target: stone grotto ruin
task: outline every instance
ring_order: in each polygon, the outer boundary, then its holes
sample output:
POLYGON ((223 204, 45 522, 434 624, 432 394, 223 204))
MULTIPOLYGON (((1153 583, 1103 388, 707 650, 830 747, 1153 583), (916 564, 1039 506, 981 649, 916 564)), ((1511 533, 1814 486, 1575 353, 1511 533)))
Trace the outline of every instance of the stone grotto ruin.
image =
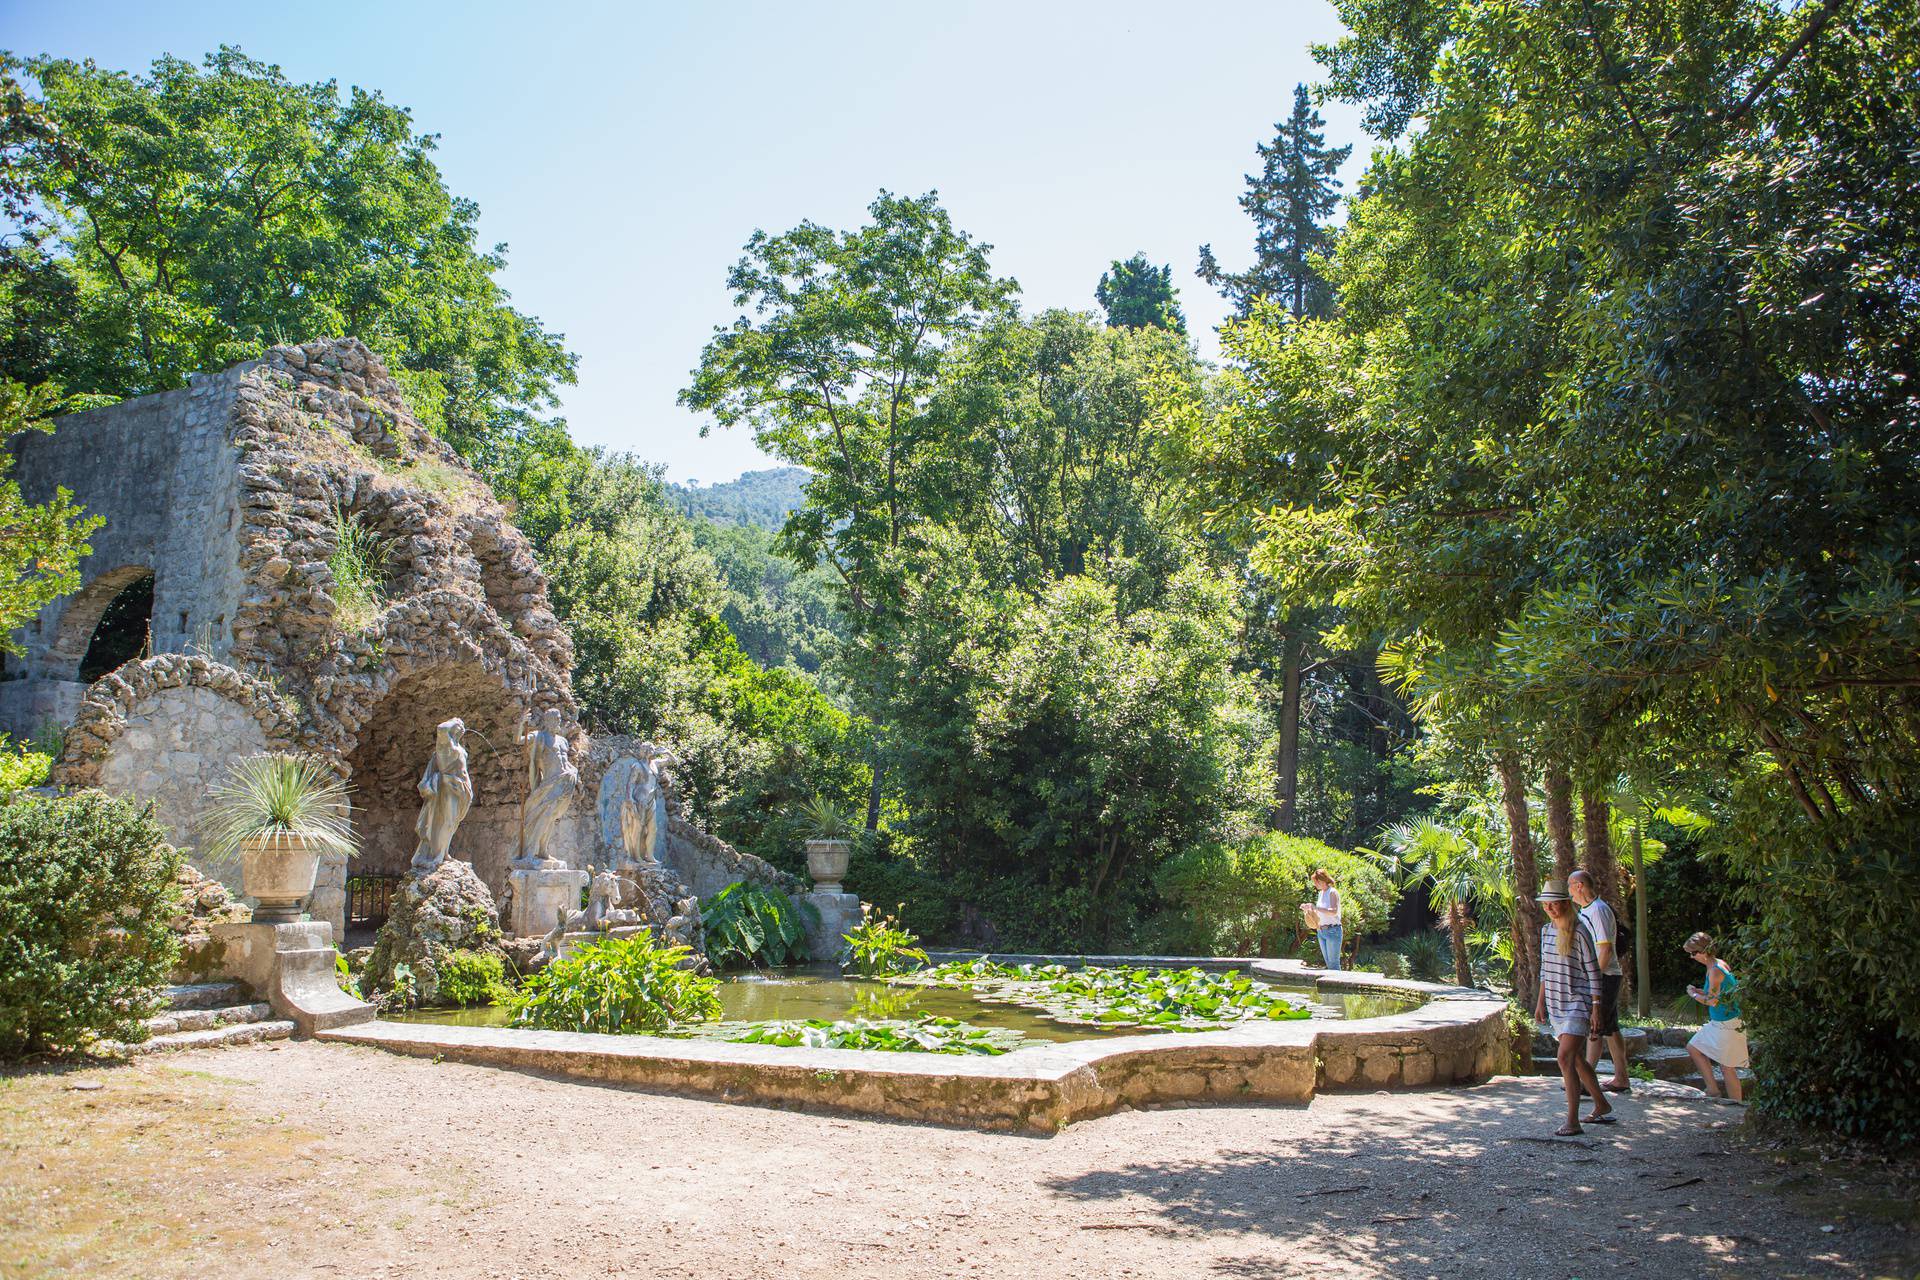
MULTIPOLYGON (((581 774, 578 797, 554 829, 547 853, 571 870, 604 867, 619 854, 607 842, 594 799, 620 744, 589 743, 570 688, 571 641, 550 607, 546 582, 527 543, 481 478, 415 419, 379 358, 356 338, 274 347, 263 358, 192 379, 189 386, 62 418, 51 436, 28 432, 13 443, 18 481, 31 502, 62 486, 106 524, 93 536, 80 590, 50 605, 14 638, 24 651, 0 667, 0 731, 44 740, 49 723, 67 728, 51 782, 60 787, 94 786, 151 800, 175 842, 193 848, 210 787, 236 757, 274 748, 318 752, 348 780, 362 851, 352 867, 325 864, 309 913, 345 938, 348 882, 397 884, 407 875, 421 799, 416 790, 442 720, 464 720, 474 798, 451 847, 498 899, 506 892, 528 788, 528 763, 516 736, 523 717, 555 712, 581 774), (375 540, 381 591, 373 614, 343 619, 334 567, 344 528, 375 540)), ((686 824, 669 788, 670 822, 660 857, 681 895, 710 892, 732 879, 786 883, 785 876, 686 824)), ((238 889, 238 868, 194 862, 200 871, 238 889)))

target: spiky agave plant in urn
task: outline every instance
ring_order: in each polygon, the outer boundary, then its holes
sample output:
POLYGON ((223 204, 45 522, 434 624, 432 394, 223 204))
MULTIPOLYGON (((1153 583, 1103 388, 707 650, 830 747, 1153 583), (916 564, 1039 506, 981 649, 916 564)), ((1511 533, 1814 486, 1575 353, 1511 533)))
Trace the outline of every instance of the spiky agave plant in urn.
POLYGON ((805 842, 809 871, 818 893, 839 894, 843 892, 841 882, 847 871, 851 848, 851 818, 844 808, 819 796, 801 805, 801 821, 809 834, 805 842))
POLYGON ((225 779, 214 788, 207 818, 208 850, 218 860, 239 855, 244 892, 259 903, 252 916, 256 923, 297 922, 314 887, 320 860, 326 854, 351 856, 356 852, 346 788, 332 770, 314 756, 272 753, 241 758, 232 764, 225 779))

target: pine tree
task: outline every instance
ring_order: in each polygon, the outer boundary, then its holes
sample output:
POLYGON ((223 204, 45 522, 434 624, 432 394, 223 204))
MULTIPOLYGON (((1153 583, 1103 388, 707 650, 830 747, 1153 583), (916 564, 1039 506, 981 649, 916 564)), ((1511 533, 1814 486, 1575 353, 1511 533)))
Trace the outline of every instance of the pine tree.
POLYGON ((1109 326, 1137 328, 1155 326, 1182 333, 1186 331, 1185 319, 1177 303, 1177 292, 1171 284, 1171 267, 1151 265, 1143 253, 1136 253, 1130 260, 1114 260, 1109 271, 1103 274, 1096 289, 1096 299, 1105 311, 1109 326))
POLYGON ((1338 204, 1340 183, 1335 174, 1351 153, 1351 146, 1326 147, 1323 120, 1311 104, 1306 85, 1296 85, 1292 117, 1276 125, 1274 142, 1257 147, 1263 163, 1260 175, 1246 175, 1247 191, 1239 201, 1256 226, 1256 261, 1243 274, 1223 271, 1208 244, 1201 247, 1198 276, 1235 304, 1239 316, 1247 316, 1256 298, 1280 302, 1296 317, 1329 315, 1333 301, 1330 288, 1312 264, 1312 256, 1329 248, 1333 236, 1326 222, 1338 204))

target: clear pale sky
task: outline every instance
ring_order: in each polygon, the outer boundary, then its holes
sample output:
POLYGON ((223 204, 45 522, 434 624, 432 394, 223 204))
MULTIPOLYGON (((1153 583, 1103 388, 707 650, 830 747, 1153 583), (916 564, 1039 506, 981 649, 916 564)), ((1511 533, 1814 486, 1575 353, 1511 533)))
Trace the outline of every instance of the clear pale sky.
MULTIPOLYGON (((1336 37, 1339 23, 1322 0, 1231 3, 1100 2, 603 4, 569 3, 97 3, 86 0, 0 0, 0 48, 91 59, 110 69, 141 70, 163 52, 194 59, 227 42, 299 79, 375 88, 441 139, 437 160, 452 191, 480 204, 482 240, 509 244, 504 286, 581 356, 578 385, 565 389, 564 410, 576 440, 630 451, 666 467, 671 479, 712 483, 771 463, 742 431, 699 432, 701 421, 674 400, 713 326, 733 318, 723 275, 753 229, 784 230, 801 220, 855 226, 878 189, 913 195, 935 188, 961 228, 992 245, 995 270, 1022 283, 1024 309, 1094 308, 1093 289, 1110 260, 1140 252, 1171 265, 1190 324, 1208 357, 1225 304, 1192 275, 1198 245, 1208 241, 1231 269, 1248 262, 1253 232, 1235 200, 1299 81, 1318 78, 1307 46, 1336 37)), ((1325 105, 1330 143, 1358 142, 1345 174, 1349 192, 1368 150, 1352 108, 1325 105)))

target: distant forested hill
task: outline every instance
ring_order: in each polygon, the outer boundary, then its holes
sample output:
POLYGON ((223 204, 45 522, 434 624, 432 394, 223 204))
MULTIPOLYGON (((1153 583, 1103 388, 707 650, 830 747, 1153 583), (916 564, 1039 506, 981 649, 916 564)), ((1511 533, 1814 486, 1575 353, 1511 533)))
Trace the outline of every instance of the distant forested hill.
POLYGON ((782 526, 789 511, 800 504, 802 491, 809 474, 804 468, 787 467, 745 473, 733 481, 707 486, 666 485, 671 499, 683 513, 719 524, 738 525, 776 531, 782 526))

